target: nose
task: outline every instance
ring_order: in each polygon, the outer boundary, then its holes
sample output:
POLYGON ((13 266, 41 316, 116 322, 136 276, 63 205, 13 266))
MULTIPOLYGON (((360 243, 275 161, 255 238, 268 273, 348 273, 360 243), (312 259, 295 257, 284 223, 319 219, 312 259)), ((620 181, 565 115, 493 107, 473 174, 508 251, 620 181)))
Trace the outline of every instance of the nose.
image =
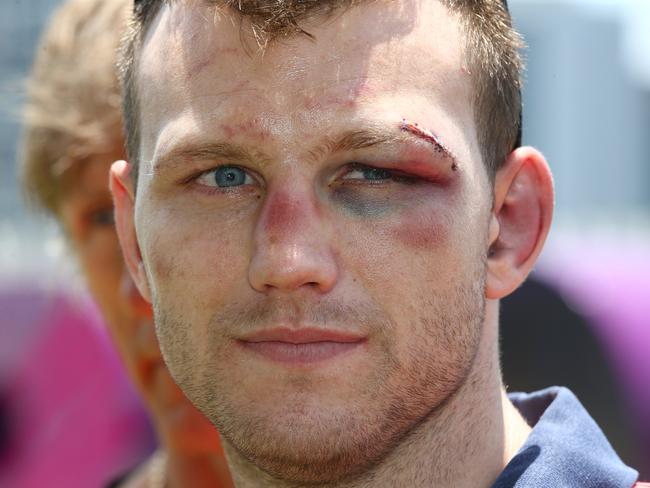
POLYGON ((266 293, 273 292, 289 292, 301 289, 312 289, 320 293, 326 293, 332 289, 336 282, 338 273, 336 259, 332 248, 330 227, 322 216, 315 198, 309 191, 302 191, 296 188, 269 190, 254 230, 254 250, 249 269, 249 282, 255 290, 266 293))

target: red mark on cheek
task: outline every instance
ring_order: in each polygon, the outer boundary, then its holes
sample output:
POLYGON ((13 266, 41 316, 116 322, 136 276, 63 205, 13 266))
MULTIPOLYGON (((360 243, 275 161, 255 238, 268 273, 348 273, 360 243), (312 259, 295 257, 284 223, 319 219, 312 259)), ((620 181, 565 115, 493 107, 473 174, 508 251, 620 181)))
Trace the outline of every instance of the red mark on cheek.
POLYGON ((448 233, 448 229, 444 222, 444 217, 439 219, 434 216, 423 215, 423 211, 418 211, 411 215, 404 215, 400 217, 400 224, 395 227, 391 230, 391 235, 407 247, 421 251, 431 250, 441 247, 447 239, 448 233))

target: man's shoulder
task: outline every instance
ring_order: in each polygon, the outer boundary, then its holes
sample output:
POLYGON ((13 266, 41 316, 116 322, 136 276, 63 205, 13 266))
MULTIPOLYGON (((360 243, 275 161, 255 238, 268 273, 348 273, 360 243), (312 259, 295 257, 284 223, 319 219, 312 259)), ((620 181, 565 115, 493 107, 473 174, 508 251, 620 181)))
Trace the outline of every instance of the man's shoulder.
POLYGON ((562 387, 553 387, 533 393, 516 393, 508 395, 511 401, 532 428, 531 433, 522 447, 508 464, 495 483, 494 488, 549 486, 578 486, 589 487, 606 486, 614 488, 631 488, 638 478, 638 473, 623 463, 611 446, 598 426, 570 390, 562 387))

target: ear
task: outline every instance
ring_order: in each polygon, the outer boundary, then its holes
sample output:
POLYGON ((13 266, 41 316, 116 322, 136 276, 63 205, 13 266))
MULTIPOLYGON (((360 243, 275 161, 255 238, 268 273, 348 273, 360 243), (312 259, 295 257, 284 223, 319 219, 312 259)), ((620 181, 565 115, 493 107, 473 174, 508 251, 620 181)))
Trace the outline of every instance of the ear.
POLYGON ((542 249, 550 228, 554 202, 554 195, 552 175, 544 156, 532 147, 521 147, 511 153, 495 178, 493 207, 489 230, 489 246, 486 288, 486 298, 491 299, 499 299, 505 297, 522 284, 532 269, 542 249))
POLYGON ((114 201, 116 228, 124 259, 128 270, 140 294, 147 302, 151 303, 151 293, 142 258, 137 238, 135 226, 135 194, 133 182, 131 176, 131 165, 124 160, 114 162, 111 167, 109 185, 114 201))

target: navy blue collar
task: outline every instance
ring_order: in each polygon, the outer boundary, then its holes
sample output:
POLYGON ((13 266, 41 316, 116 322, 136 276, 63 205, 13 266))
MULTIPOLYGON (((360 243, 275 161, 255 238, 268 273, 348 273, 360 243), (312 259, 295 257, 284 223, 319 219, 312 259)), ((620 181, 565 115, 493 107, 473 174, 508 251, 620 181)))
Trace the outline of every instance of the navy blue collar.
POLYGON ((598 488, 631 488, 637 479, 638 473, 623 463, 613 449, 600 429, 570 390, 560 387, 553 387, 530 394, 516 393, 508 395, 512 402, 533 429, 525 443, 498 478, 492 488, 533 488, 546 487, 561 488, 565 487, 598 488))

